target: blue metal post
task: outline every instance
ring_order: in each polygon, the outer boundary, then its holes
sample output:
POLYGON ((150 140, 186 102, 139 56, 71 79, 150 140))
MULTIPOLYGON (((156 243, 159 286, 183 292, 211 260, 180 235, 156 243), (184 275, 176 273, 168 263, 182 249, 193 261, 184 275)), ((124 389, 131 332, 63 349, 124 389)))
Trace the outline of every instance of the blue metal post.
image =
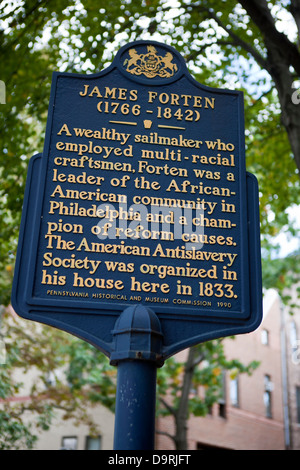
POLYGON ((155 421, 156 381, 156 365, 153 363, 133 361, 123 361, 118 366, 115 425, 114 446, 114 450, 154 450, 155 421))
POLYGON ((156 378, 157 367, 163 365, 162 354, 162 335, 159 321, 154 312, 143 306, 139 305, 130 307, 123 312, 117 321, 113 332, 114 342, 114 348, 110 360, 111 364, 118 366, 116 403, 114 445, 115 450, 154 450, 155 424, 156 378))

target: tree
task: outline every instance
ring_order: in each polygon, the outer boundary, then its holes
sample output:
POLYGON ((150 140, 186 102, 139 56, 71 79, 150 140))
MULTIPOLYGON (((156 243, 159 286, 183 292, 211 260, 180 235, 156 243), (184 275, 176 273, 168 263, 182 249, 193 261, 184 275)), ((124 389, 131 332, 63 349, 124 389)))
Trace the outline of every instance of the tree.
MULTIPOLYGON (((77 423, 83 423, 89 426, 90 434, 97 435, 97 425, 87 411, 87 403, 91 407, 100 403, 113 411, 115 406, 116 378, 117 369, 109 364, 108 359, 93 347, 83 341, 56 329, 20 319, 7 310, 3 310, 2 334, 5 338, 6 352, 5 362, 0 367, 0 450, 34 448, 39 430, 48 430, 58 409, 62 412, 62 419, 73 419, 77 423), (34 379, 30 385, 29 399, 12 402, 11 397, 22 394, 23 381, 28 371, 35 371, 34 379), (23 417, 28 412, 32 413, 29 424, 25 424, 23 417)), ((175 435, 167 435, 173 440, 176 450, 188 449, 187 436, 188 416, 192 415, 197 416, 205 416, 214 403, 223 397, 223 372, 227 370, 231 374, 251 373, 259 364, 255 360, 246 366, 238 360, 226 360, 222 340, 214 340, 188 349, 186 362, 173 357, 168 359, 163 367, 158 370, 157 411, 158 415, 165 416, 169 414, 174 418, 175 435), (191 391, 202 387, 206 390, 204 395, 194 394, 191 398, 191 391)))
POLYGON ((214 340, 189 348, 186 359, 184 362, 171 358, 167 360, 165 365, 158 373, 158 414, 163 416, 172 415, 174 422, 174 434, 161 432, 169 437, 174 443, 176 450, 184 450, 188 449, 187 431, 188 427, 188 419, 190 415, 199 416, 205 416, 209 411, 214 403, 223 398, 223 374, 227 371, 233 376, 243 373, 251 374, 259 364, 256 360, 247 365, 243 365, 239 360, 234 360, 228 361, 224 355, 223 340, 214 340), (204 392, 201 396, 198 392, 200 387, 204 388, 204 392))
POLYGON ((97 425, 87 410, 87 402, 91 406, 101 403, 113 412, 115 403, 115 381, 116 371, 109 363, 106 357, 95 348, 79 339, 58 330, 32 322, 28 322, 19 318, 8 309, 2 309, 2 318, 1 333, 5 340, 5 359, 0 365, 0 450, 10 449, 15 450, 33 448, 36 442, 39 430, 48 430, 57 411, 61 411, 63 420, 71 419, 77 423, 84 423, 89 427, 90 435, 97 435, 97 425), (22 392, 25 381, 26 389, 30 386, 25 399, 22 392), (26 423, 24 416, 30 411, 30 420, 26 423), (26 375, 31 370, 31 381, 26 380, 26 375), (19 400, 10 400, 17 395, 23 399, 19 400))
MULTIPOLYGON (((174 46, 185 57, 188 67, 198 81, 209 86, 239 88, 245 91, 247 168, 258 177, 260 187, 261 225, 264 260, 264 280, 267 287, 275 286, 279 291, 299 274, 292 257, 283 260, 273 259, 273 237, 283 229, 296 234, 289 220, 287 210, 299 201, 300 137, 299 100, 293 87, 299 77, 299 32, 300 0, 242 0, 238 2, 233 0, 179 0, 175 3, 164 0, 120 0, 102 1, 80 0, 65 1, 28 0, 17 3, 4 1, 0 15, 0 36, 1 78, 6 84, 6 104, 0 104, 0 212, 0 231, 2 238, 0 253, 1 282, 0 287, 0 303, 8 305, 28 160, 35 153, 42 150, 52 71, 57 70, 72 72, 95 72, 108 65, 118 48, 132 40, 154 38, 174 46), (285 274, 292 269, 292 277, 285 274), (283 28, 288 23, 288 29, 283 28)), ((73 368, 81 362, 81 357, 74 356, 73 368)), ((91 367, 93 354, 85 365, 91 367)), ((189 374, 183 375, 187 382, 189 374)))
MULTIPOLYGON (((273 17, 267 0, 241 0, 240 2, 247 12, 254 23, 260 31, 265 48, 265 55, 261 54, 256 48, 248 49, 249 53, 254 57, 258 64, 266 70, 271 76, 276 88, 281 108, 281 114, 282 122, 286 130, 297 167, 300 171, 300 109, 292 100, 293 85, 295 78, 300 76, 300 53, 299 49, 300 15, 300 4, 299 0, 291 0, 289 10, 293 17, 298 31, 296 42, 292 42, 287 35, 279 31, 276 27, 276 18, 273 17)), ((277 2, 273 2, 275 7, 277 2)), ((248 46, 241 45, 246 48, 248 46)))
MULTIPOLYGON (((198 81, 207 85, 245 89, 247 168, 258 176, 261 195, 261 218, 264 247, 269 247, 273 237, 290 223, 286 209, 299 202, 299 100, 293 86, 299 78, 299 0, 287 1, 246 0, 242 1, 204 0, 199 1, 179 0, 175 3, 162 0, 140 2, 136 0, 114 0, 108 4, 102 0, 96 4, 90 0, 57 1, 31 0, 17 4, 5 2, 0 16, 1 78, 6 84, 6 105, 0 105, 1 150, 0 157, 1 180, 0 205, 1 214, 0 229, 4 242, 0 249, 0 266, 3 273, 8 265, 13 265, 28 161, 32 154, 42 150, 52 70, 74 72, 95 72, 109 64, 118 48, 129 41, 142 38, 155 38, 175 46, 185 57, 190 70, 198 81)), ((7 304, 9 297, 9 288, 1 290, 2 303, 7 304)))

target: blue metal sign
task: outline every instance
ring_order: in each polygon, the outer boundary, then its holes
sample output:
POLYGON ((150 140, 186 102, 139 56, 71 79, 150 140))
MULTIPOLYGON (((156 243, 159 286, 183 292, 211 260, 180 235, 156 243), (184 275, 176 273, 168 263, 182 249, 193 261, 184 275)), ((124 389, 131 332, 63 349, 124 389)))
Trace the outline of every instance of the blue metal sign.
POLYGON ((89 75, 54 73, 43 154, 34 155, 29 166, 12 296, 12 303, 17 313, 23 317, 55 326, 85 339, 110 356, 114 348, 113 333, 115 323, 125 309, 135 305, 143 305, 158 316, 162 330, 164 358, 184 348, 212 338, 252 331, 261 321, 261 280, 258 201, 258 189, 255 177, 246 172, 244 146, 243 94, 238 91, 215 89, 199 84, 190 75, 180 54, 171 47, 152 41, 137 41, 120 49, 111 66, 97 74, 89 75))

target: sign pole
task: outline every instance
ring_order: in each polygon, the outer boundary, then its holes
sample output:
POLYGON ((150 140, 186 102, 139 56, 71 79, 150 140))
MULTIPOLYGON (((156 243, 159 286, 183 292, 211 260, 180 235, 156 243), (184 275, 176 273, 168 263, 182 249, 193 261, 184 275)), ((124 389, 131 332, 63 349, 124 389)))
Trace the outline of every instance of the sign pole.
POLYGON ((111 365, 118 365, 115 423, 114 450, 154 450, 156 386, 156 377, 157 367, 163 366, 162 353, 162 335, 159 320, 153 311, 141 305, 137 305, 128 308, 123 312, 117 321, 113 332, 114 342, 114 350, 111 355, 111 365))
POLYGON ((122 361, 118 366, 116 404, 115 421, 114 446, 114 450, 154 450, 155 418, 156 377, 156 368, 155 364, 144 361, 122 361))

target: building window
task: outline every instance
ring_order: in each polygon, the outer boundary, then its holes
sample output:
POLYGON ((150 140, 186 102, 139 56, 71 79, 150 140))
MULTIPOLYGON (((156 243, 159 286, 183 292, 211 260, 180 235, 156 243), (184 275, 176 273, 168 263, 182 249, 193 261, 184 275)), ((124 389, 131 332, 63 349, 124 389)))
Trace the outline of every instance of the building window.
POLYGON ((296 398, 297 414, 297 423, 300 424, 300 387, 298 386, 296 386, 296 398))
POLYGON ((55 375, 53 371, 49 371, 46 376, 45 381, 46 385, 49 387, 55 387, 57 381, 55 375))
POLYGON ((225 418, 226 418, 226 378, 225 371, 223 371, 222 374, 222 383, 221 396, 219 400, 218 401, 219 413, 218 413, 220 417, 225 418))
POLYGON ((264 399, 265 411, 266 417, 271 418, 272 418, 272 397, 273 385, 271 381, 271 379, 269 375, 265 375, 264 380, 264 399))
POLYGON ((213 451, 217 450, 228 451, 233 449, 227 448, 226 448, 214 445, 210 445, 205 443, 198 442, 197 445, 197 450, 200 450, 213 451))
POLYGON ((296 351, 298 346, 297 336, 297 329, 296 325, 294 321, 293 320, 290 324, 290 340, 292 351, 294 352, 296 351))
POLYGON ((261 343, 264 345, 269 345, 269 331, 265 329, 264 328, 261 332, 261 343))
POLYGON ((101 450, 101 436, 94 437, 88 436, 86 438, 86 444, 85 446, 86 450, 101 450))
POLYGON ((226 406, 225 402, 219 401, 219 416, 222 418, 226 419, 226 406))
POLYGON ((230 399, 231 405, 235 407, 239 407, 239 383, 238 376, 235 377, 230 379, 230 399))
POLYGON ((77 450, 77 437, 75 436, 64 436, 66 437, 62 437, 62 445, 61 450, 77 450))

